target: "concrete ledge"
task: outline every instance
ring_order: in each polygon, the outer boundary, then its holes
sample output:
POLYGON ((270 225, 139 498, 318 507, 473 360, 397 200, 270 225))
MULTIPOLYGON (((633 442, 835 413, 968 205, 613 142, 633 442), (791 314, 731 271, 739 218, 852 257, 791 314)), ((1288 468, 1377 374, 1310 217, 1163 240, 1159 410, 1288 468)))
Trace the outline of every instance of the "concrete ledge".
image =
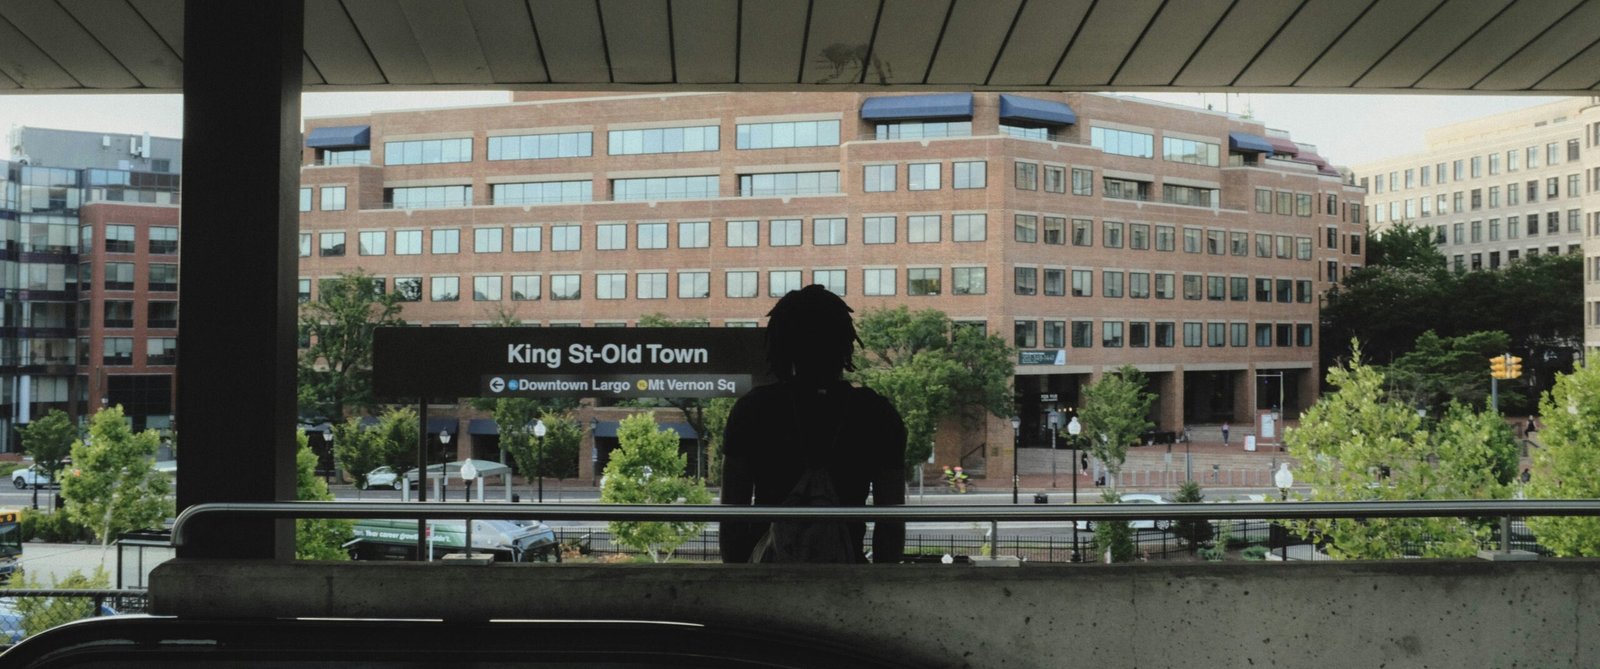
POLYGON ((1311 563, 1267 566, 1256 564, 1025 565, 1014 569, 979 569, 963 565, 851 566, 498 564, 467 570, 426 563, 339 563, 170 560, 151 574, 151 613, 206 618, 284 617, 490 619, 624 619, 699 622, 760 629, 771 627, 933 660, 928 666, 975 667, 1160 666, 1585 667, 1600 665, 1600 560, 1564 559, 1514 563, 1475 560, 1311 563))

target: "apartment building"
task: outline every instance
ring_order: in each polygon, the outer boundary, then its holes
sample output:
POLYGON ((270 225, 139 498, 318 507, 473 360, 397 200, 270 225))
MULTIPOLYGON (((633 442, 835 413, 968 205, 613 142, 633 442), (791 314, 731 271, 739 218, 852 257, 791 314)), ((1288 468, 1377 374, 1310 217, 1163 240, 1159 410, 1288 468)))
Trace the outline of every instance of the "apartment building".
POLYGON ((55 408, 79 418, 103 406, 122 405, 136 428, 171 428, 176 358, 180 140, 135 135, 20 127, 9 133, 9 161, 0 161, 0 224, 4 230, 6 254, 0 261, 0 327, 0 440, 0 451, 19 450, 15 429, 55 408))
MULTIPOLYGON (((404 298, 404 319, 437 328, 478 326, 505 316, 536 326, 629 326, 651 312, 725 327, 757 326, 778 295, 814 282, 839 292, 858 312, 896 306, 936 310, 1008 338, 1019 350, 1015 382, 1023 446, 1047 446, 1049 410, 1071 411, 1084 384, 1126 363, 1146 370, 1160 399, 1153 417, 1163 430, 1197 422, 1248 421, 1280 404, 1291 416, 1316 398, 1318 294, 1361 262, 1362 195, 1309 146, 1249 118, 1129 98, 1099 95, 967 93, 885 96, 850 93, 517 94, 509 104, 308 119, 300 200, 301 299, 315 299, 318 279, 361 268, 404 298)), ((994 419, 976 433, 940 437, 941 462, 975 452, 988 457, 988 473, 1010 476, 1010 421, 994 419)))

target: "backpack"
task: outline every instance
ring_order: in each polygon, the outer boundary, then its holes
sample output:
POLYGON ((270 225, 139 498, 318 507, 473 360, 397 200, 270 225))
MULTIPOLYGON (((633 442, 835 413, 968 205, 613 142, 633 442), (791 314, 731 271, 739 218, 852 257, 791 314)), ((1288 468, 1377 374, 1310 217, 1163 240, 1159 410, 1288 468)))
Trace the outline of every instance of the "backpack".
MULTIPOLYGON (((833 520, 812 521, 777 521, 772 523, 757 542, 749 557, 751 563, 856 563, 862 560, 855 546, 846 522, 833 520)), ((783 506, 812 506, 827 507, 838 506, 840 501, 830 474, 818 461, 819 451, 804 451, 806 455, 806 468, 783 502, 783 506)), ((828 448, 819 453, 827 454, 837 443, 840 429, 847 421, 840 420, 828 448)))

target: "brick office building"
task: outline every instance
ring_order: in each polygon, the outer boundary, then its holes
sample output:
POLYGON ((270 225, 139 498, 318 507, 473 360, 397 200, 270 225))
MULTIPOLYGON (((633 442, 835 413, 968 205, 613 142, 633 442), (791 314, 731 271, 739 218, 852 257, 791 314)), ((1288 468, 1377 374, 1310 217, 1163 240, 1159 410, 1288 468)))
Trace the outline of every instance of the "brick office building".
POLYGON ((122 405, 135 429, 171 427, 176 355, 180 140, 145 136, 20 127, 8 137, 10 161, 0 161, 0 223, 5 229, 6 255, 0 262, 4 334, 0 336, 0 421, 4 422, 2 451, 18 451, 15 429, 56 408, 78 418, 107 405, 122 405))
MULTIPOLYGON (((1021 350, 1016 385, 1023 445, 1047 445, 1046 412, 1074 407, 1081 385, 1127 362, 1148 372, 1160 400, 1153 416, 1162 429, 1226 420, 1242 422, 1283 401, 1291 415, 1315 398, 1318 294, 1359 259, 1361 194, 1309 148, 1246 118, 1153 102, 1089 94, 872 96, 852 93, 549 95, 519 93, 510 104, 308 120, 302 182, 301 295, 312 299, 317 279, 361 267, 406 296, 405 319, 428 326, 474 326, 505 315, 539 326, 627 326, 649 312, 721 326, 755 326, 782 292, 817 282, 841 292, 857 311, 902 305, 936 309, 1004 335, 1021 350)), ((1010 476, 1009 421, 992 419, 979 434, 941 435, 938 460, 949 463, 983 445, 990 475, 1010 476)))

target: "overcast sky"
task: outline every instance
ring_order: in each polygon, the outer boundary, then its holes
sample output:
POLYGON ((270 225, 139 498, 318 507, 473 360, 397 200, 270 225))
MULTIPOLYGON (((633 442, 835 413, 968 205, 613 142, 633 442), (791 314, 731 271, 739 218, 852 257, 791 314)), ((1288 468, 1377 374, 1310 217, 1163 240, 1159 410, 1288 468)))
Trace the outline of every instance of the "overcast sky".
MULTIPOLYGON (((1367 95, 1357 94, 1327 95, 1267 94, 1239 95, 1173 93, 1140 95, 1170 102, 1242 113, 1247 109, 1270 127, 1290 131, 1295 140, 1317 145, 1320 154, 1337 164, 1352 165, 1422 150, 1424 130, 1441 125, 1554 101, 1560 98, 1521 96, 1367 95)), ((156 136, 181 137, 181 97, 174 95, 119 94, 115 95, 0 95, 0 130, 19 125, 104 132, 149 133, 156 136)), ((486 104, 509 101, 507 92, 431 92, 423 93, 315 93, 304 96, 303 115, 310 116, 363 113, 376 110, 486 104)))

